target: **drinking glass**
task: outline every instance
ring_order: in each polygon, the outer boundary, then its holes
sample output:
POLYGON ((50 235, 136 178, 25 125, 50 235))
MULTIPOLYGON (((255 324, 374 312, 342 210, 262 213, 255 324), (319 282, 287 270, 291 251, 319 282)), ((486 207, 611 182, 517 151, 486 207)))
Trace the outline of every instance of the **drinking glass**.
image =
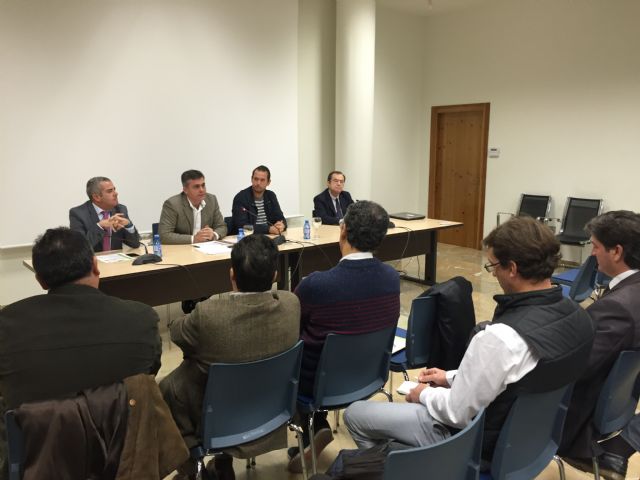
POLYGON ((248 225, 244 225, 243 227, 245 235, 246 236, 250 235, 254 233, 254 226, 249 224, 248 225))
POLYGON ((313 234, 313 238, 317 240, 318 238, 319 240, 319 229, 322 224, 322 220, 321 217, 313 217, 312 220, 313 234))

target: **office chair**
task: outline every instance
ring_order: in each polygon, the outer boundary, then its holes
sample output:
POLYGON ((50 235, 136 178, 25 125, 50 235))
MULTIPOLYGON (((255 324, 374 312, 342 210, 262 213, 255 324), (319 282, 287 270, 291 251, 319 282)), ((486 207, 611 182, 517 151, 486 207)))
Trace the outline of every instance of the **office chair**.
POLYGON ((535 478, 549 463, 553 459, 558 465, 561 480, 565 480, 564 465, 555 454, 561 439, 568 406, 574 384, 569 384, 551 392, 521 394, 516 399, 502 427, 494 452, 490 473, 481 473, 480 480, 527 480, 535 478))
POLYGON ((552 281, 561 285, 564 296, 570 298, 579 303, 583 301, 589 297, 596 287, 597 268, 598 268, 596 256, 590 255, 585 262, 581 265, 579 269, 574 269, 577 273, 571 272, 566 276, 564 272, 556 276, 552 276, 552 281), (573 276, 573 281, 569 282, 567 279, 573 276))
MULTIPOLYGON (((593 424, 597 432, 604 437, 597 442, 602 442, 618 435, 634 415, 638 404, 639 394, 636 384, 640 370, 640 351, 622 351, 619 355, 606 380, 600 393, 593 417, 593 424)), ((593 456, 592 460, 595 480, 599 479, 599 471, 598 458, 593 456)))
POLYGON ((527 215, 545 222, 546 224, 550 220, 549 215, 551 204, 551 197, 548 195, 542 195, 522 194, 517 214, 509 212, 497 212, 497 226, 501 225, 501 215, 518 216, 527 215))
POLYGON ((383 389, 389 375, 389 365, 393 341, 396 329, 395 325, 382 330, 361 334, 329 334, 326 338, 316 371, 313 398, 298 394, 298 411, 309 416, 308 424, 313 474, 317 473, 317 460, 315 454, 313 414, 318 411, 343 409, 355 401, 365 399, 379 392, 385 394, 391 403, 392 396, 383 389))
MULTIPOLYGON (((215 363, 209 366, 209 374, 203 402, 202 423, 202 444, 191 449, 191 456, 198 461, 198 475, 205 474, 204 461, 205 455, 256 440, 273 432, 287 423, 290 429, 296 432, 299 447, 302 451, 302 428, 290 423, 295 411, 303 343, 299 341, 288 350, 272 357, 257 361, 233 364, 215 363)), ((302 458, 303 476, 307 478, 306 466, 302 458)))
POLYGON ((589 221, 602 213, 603 203, 603 199, 586 199, 582 198, 568 197, 566 202, 559 232, 556 237, 561 244, 576 246, 580 247, 580 263, 582 263, 582 251, 584 246, 590 242, 589 235, 585 232, 584 227, 589 221))
POLYGON ((428 471, 428 478, 454 480, 477 480, 480 468, 483 429, 484 425, 484 410, 481 410, 467 427, 443 441, 434 445, 403 450, 393 451, 388 455, 385 464, 383 480, 397 480, 411 478, 423 478, 428 471))
POLYGON ((224 216, 224 221, 227 228, 227 235, 233 235, 238 233, 235 229, 233 221, 233 217, 229 216, 225 217, 224 216))
POLYGON ((22 465, 24 438, 21 430, 16 422, 13 410, 10 410, 5 413, 5 419, 7 439, 7 462, 9 470, 9 480, 21 480, 22 476, 22 465))
POLYGON ((393 372, 402 372, 405 380, 410 380, 406 370, 427 366, 436 323, 436 315, 437 301, 436 297, 430 296, 427 290, 412 301, 411 310, 409 315, 406 333, 406 347, 391 356, 390 369, 393 372))

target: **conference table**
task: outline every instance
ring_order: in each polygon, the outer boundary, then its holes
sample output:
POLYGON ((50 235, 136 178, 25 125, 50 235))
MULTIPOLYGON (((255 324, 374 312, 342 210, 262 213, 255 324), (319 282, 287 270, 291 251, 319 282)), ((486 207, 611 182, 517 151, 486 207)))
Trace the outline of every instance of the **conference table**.
MULTIPOLYGON (((188 299, 194 299, 231 291, 231 284, 229 276, 231 244, 236 241, 235 236, 225 237, 230 243, 228 252, 209 255, 192 245, 162 245, 163 259, 161 263, 135 266, 129 261, 110 263, 99 262, 100 278, 100 291, 120 298, 137 300, 153 306, 162 305, 188 299)), ((278 287, 282 289, 294 289, 303 277, 316 270, 326 270, 336 265, 340 258, 338 226, 321 225, 316 239, 304 240, 302 228, 290 228, 284 234, 288 242, 279 246, 278 287)), ((429 285, 435 281, 438 230, 459 226, 459 222, 429 219, 406 221, 393 219, 396 227, 389 229, 387 235, 375 253, 376 257, 384 261, 400 259, 425 254, 424 277, 418 278, 403 277, 429 285)), ((24 265, 32 270, 31 260, 25 260, 24 265)), ((137 253, 144 253, 141 247, 137 253)))

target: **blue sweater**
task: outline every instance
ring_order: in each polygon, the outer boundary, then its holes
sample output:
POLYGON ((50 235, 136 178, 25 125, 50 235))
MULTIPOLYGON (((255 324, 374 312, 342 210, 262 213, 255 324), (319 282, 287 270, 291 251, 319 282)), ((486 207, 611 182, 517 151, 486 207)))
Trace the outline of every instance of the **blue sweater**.
POLYGON ((391 267, 374 258, 358 260, 344 260, 330 270, 311 274, 301 282, 295 291, 301 303, 301 338, 304 342, 304 348, 300 379, 300 392, 306 395, 312 395, 316 369, 325 339, 329 333, 356 334, 376 331, 397 324, 400 310, 400 283, 398 273, 391 267))

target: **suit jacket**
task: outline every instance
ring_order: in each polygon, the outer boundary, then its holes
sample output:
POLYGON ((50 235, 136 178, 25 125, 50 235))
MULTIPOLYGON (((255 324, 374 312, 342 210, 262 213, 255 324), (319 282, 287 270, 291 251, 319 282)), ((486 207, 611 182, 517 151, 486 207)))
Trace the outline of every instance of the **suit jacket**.
MULTIPOLYGON (((253 294, 227 295, 220 298, 211 298, 197 304, 193 312, 171 322, 169 326, 171 338, 184 352, 184 362, 160 382, 160 389, 189 448, 197 444, 202 408, 202 402, 207 379, 208 365, 215 362, 238 363, 262 359, 282 352, 293 346, 298 339, 300 316, 300 307, 297 297, 289 291, 270 291, 253 294)), ((279 433, 280 437, 269 436, 244 445, 242 449, 232 452, 238 456, 251 457, 278 448, 285 448, 280 442, 286 439, 286 434, 279 433)))
POLYGON ((152 308, 142 303, 111 297, 94 288, 85 285, 67 284, 51 290, 48 294, 35 296, 13 303, 0 311, 0 388, 8 408, 14 408, 22 403, 64 397, 85 389, 113 383, 139 373, 156 373, 160 367, 161 341, 158 332, 158 315, 152 308))
MULTIPOLYGON (((232 216, 234 231, 235 234, 244 225, 254 225, 254 233, 261 233, 265 234, 269 232, 269 225, 265 224, 260 225, 256 225, 257 211, 253 194, 252 187, 248 187, 237 194, 234 198, 232 206, 232 216), (242 209, 245 209, 252 213, 248 213, 242 209)), ((263 197, 264 201, 264 206, 267 222, 273 224, 279 221, 283 221, 286 229, 286 220, 278 202, 276 194, 270 190, 265 190, 263 197)))
MULTIPOLYGON (((314 197, 314 206, 313 215, 314 217, 318 216, 322 218, 322 223, 329 225, 339 225, 339 220, 336 212, 334 203, 327 188, 321 193, 314 197)), ((349 192, 344 191, 338 196, 343 215, 346 214, 348 207, 354 202, 349 192)))
MULTIPOLYGON (((622 281, 587 308, 595 327, 595 334, 593 346, 587 368, 583 376, 575 385, 565 424, 559 453, 564 456, 579 457, 592 457, 592 443, 596 438, 592 423, 592 418, 601 389, 620 352, 624 350, 640 348, 640 271, 622 281)), ((596 449, 596 453, 602 453, 602 449, 596 449)))
MULTIPOLYGON (((106 231, 97 225, 100 220, 91 200, 69 210, 70 229, 83 233, 93 248, 95 252, 103 251, 102 244, 106 231)), ((133 248, 137 248, 140 245, 138 233, 134 226, 134 233, 130 233, 124 228, 112 232, 111 245, 111 250, 121 249, 123 243, 133 248)), ((122 204, 118 204, 111 212, 112 215, 116 213, 122 213, 124 217, 130 220, 126 206, 122 204)))
MULTIPOLYGON (((193 213, 186 194, 183 192, 166 200, 163 205, 159 225, 159 231, 161 242, 167 244, 191 244, 194 224, 193 213)), ((201 213, 201 224, 203 228, 206 224, 210 227, 218 234, 219 238, 224 238, 227 234, 227 229, 215 195, 207 194, 205 200, 206 205, 201 213)))

